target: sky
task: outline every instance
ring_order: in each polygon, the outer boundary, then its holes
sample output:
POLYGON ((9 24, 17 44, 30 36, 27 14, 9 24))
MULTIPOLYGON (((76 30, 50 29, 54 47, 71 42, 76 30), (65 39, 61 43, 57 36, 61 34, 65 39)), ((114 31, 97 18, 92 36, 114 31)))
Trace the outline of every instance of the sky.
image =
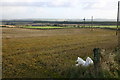
POLYGON ((117 17, 117 9, 118 1, 120 0, 0 0, 0 14, 2 17, 2 19, 83 19, 84 17, 90 19, 91 17, 92 16, 97 19, 116 19, 117 17))

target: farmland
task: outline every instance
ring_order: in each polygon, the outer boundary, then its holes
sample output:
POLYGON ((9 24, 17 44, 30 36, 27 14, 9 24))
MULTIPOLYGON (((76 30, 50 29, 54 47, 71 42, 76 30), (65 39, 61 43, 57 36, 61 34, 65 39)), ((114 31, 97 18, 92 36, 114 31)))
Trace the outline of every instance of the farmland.
MULTIPOLYGON (((71 70, 75 71, 73 70, 75 69, 70 69, 76 65, 75 60, 76 60, 78 56, 84 58, 82 59, 86 59, 87 56, 90 56, 93 60, 93 48, 102 48, 107 50, 107 54, 108 53, 115 49, 117 45, 117 36, 115 35, 116 31, 115 30, 103 29, 97 29, 92 30, 88 28, 74 28, 62 29, 58 29, 38 30, 34 29, 18 28, 3 28, 3 36, 2 38, 3 44, 2 48, 3 46, 2 52, 3 50, 3 78, 62 78, 71 77, 68 72, 71 70)), ((91 66, 90 69, 91 72, 93 70, 91 66)), ((85 74, 84 76, 80 76, 82 77, 86 77, 85 74)), ((87 69, 81 69, 84 71, 87 69)), ((89 77, 93 77, 91 76, 86 76, 89 77)), ((39 28, 41 27, 36 27, 39 28)))
POLYGON ((70 27, 62 27, 50 26, 41 26, 43 27, 39 26, 23 26, 21 27, 25 28, 38 29, 59 29, 68 28, 70 27))
MULTIPOLYGON (((38 29, 58 29, 71 28, 76 28, 73 26, 61 27, 57 26, 59 27, 53 26, 23 26, 21 27, 25 28, 38 29)), ((99 25, 97 26, 92 26, 94 28, 116 28, 116 26, 115 25, 109 26, 111 25, 106 26, 108 25, 101 26, 99 25)), ((85 26, 80 26, 82 27, 86 28, 84 27, 88 28, 86 27, 91 27, 91 26, 87 26, 83 27, 85 26)), ((79 26, 78 28, 80 28, 79 26)))

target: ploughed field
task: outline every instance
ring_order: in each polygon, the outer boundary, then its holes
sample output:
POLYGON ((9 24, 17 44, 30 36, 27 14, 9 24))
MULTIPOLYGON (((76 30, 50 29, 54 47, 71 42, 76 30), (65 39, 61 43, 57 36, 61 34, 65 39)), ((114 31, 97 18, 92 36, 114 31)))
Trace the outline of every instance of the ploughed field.
POLYGON ((93 59, 93 48, 103 48, 107 50, 111 50, 115 48, 117 44, 117 37, 115 34, 116 31, 115 30, 103 29, 96 29, 92 30, 88 28, 84 29, 85 28, 73 29, 66 29, 38 30, 31 29, 17 28, 3 28, 2 35, 3 36, 2 39, 3 43, 2 47, 3 61, 3 78, 23 78, 21 77, 28 78, 61 78, 66 77, 67 74, 65 73, 72 67, 70 66, 75 66, 75 60, 76 60, 78 56, 83 58, 84 59, 89 56, 93 59))

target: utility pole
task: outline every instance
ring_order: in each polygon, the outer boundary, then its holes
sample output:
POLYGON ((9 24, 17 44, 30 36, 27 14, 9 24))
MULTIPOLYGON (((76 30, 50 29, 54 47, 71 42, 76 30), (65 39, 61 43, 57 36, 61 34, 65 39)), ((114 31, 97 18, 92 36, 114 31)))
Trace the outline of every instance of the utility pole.
POLYGON ((118 29, 119 25, 119 17, 120 19, 119 14, 120 14, 119 11, 120 1, 118 1, 118 7, 117 18, 117 26, 116 35, 118 35, 118 30, 119 28, 118 29))
POLYGON ((91 18, 91 28, 93 28, 93 15, 91 18))
POLYGON ((85 26, 85 18, 83 19, 84 21, 84 28, 85 26))

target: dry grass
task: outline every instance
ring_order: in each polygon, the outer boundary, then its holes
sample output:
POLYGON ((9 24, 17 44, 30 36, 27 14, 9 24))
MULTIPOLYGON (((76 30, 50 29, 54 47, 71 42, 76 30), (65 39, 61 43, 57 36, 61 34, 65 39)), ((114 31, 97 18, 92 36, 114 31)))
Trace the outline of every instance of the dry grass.
POLYGON ((3 28, 3 78, 18 78, 22 77, 35 78, 59 78, 66 77, 67 73, 65 72, 73 66, 75 65, 75 61, 77 58, 79 56, 85 59, 88 56, 93 57, 92 51, 94 47, 104 48, 108 50, 114 49, 116 46, 117 42, 117 38, 115 35, 115 31, 111 30, 96 29, 93 31, 92 31, 89 29, 68 29, 48 30, 33 30, 29 29, 13 28, 3 28))

